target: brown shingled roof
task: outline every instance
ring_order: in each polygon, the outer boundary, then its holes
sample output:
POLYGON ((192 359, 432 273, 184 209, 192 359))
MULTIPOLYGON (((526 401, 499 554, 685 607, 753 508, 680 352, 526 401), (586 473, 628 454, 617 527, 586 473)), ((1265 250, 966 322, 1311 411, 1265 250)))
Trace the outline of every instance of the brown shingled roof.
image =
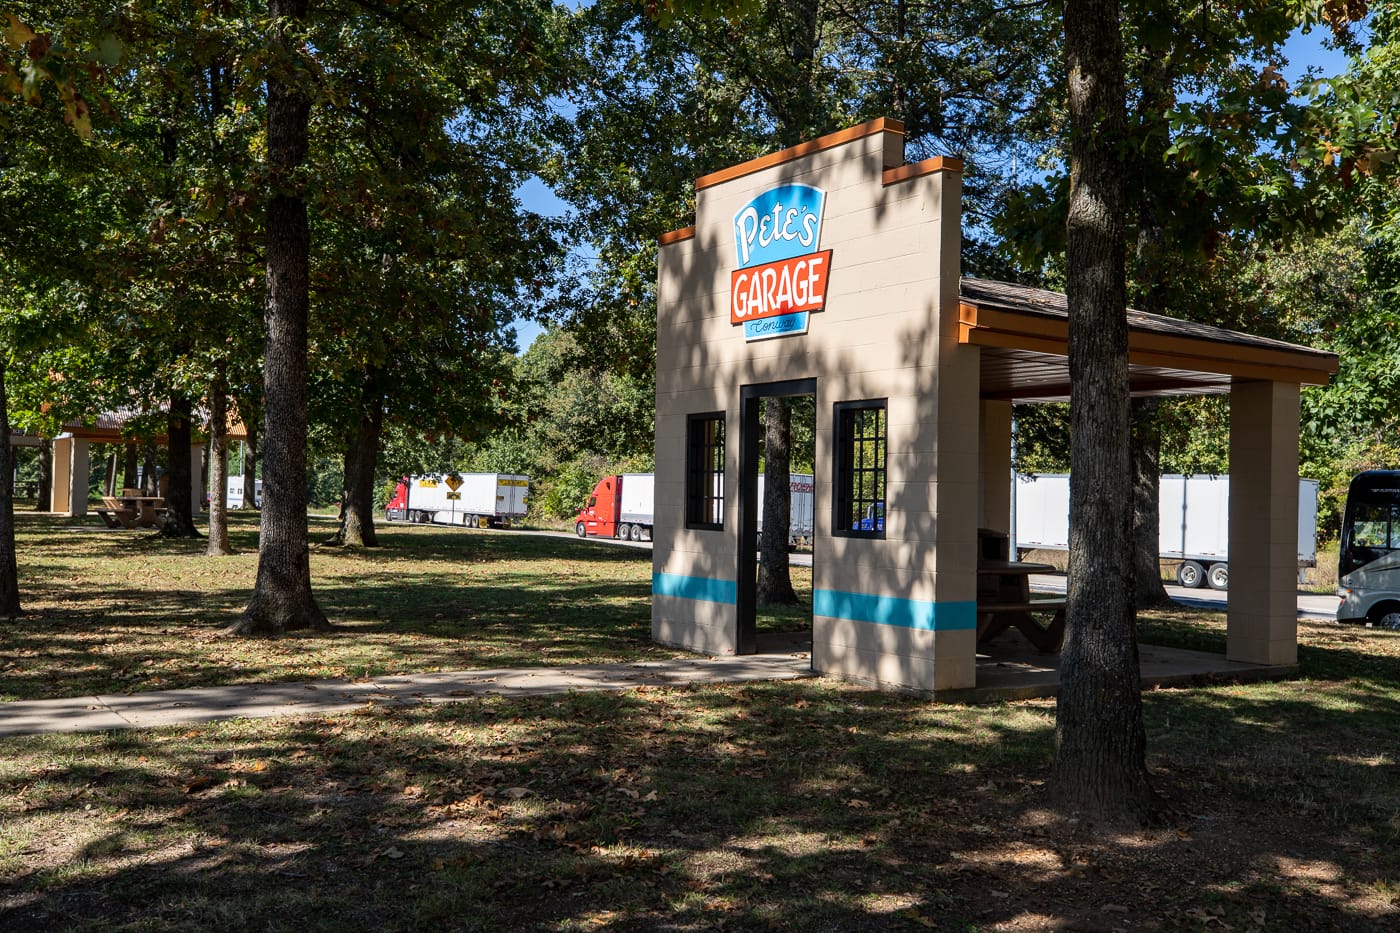
MULTIPOLYGON (((963 277, 960 283, 960 295, 963 300, 986 306, 1068 320, 1067 296, 1061 293, 1004 282, 963 277)), ((1128 323, 1131 330, 1303 353, 1321 358, 1336 357, 1329 352, 1305 346, 1208 325, 1140 311, 1129 307, 1127 311, 1128 323)))

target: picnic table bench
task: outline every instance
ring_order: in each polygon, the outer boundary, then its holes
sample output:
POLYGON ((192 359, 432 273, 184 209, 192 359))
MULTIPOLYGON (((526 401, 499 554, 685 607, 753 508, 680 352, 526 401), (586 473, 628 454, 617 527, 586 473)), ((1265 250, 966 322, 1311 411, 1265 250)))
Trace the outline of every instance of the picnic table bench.
POLYGON ((1010 628, 1016 628, 1042 653, 1055 653, 1061 649, 1064 638, 1066 599, 1062 597, 1032 598, 1029 588, 1029 576, 1034 573, 1052 572, 1055 568, 1049 565, 1025 562, 995 560, 978 562, 977 617, 977 642, 981 643, 990 640, 1010 628), (1037 616, 1046 617, 1043 623, 1037 616))

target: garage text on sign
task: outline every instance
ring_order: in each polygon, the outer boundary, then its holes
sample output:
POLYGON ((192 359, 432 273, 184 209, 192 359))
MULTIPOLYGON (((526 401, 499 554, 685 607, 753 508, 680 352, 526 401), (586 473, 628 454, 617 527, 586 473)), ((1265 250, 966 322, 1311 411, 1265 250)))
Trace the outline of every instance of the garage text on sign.
POLYGON ((809 313, 823 309, 832 250, 819 251, 825 191, 805 184, 784 184, 761 192, 734 215, 734 230, 738 268, 731 273, 731 324, 744 326, 746 341, 806 333, 809 313))

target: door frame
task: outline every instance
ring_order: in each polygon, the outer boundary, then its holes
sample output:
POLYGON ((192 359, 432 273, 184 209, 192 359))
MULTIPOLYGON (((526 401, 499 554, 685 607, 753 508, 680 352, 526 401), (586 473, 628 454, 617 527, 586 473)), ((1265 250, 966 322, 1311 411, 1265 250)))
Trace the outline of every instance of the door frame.
POLYGON ((807 378, 741 386, 740 393, 739 479, 738 486, 739 510, 737 584, 737 625, 736 654, 755 654, 757 641, 756 617, 758 509, 760 505, 757 500, 759 445, 762 429, 760 402, 766 398, 786 398, 812 395, 815 403, 817 396, 817 378, 807 378))

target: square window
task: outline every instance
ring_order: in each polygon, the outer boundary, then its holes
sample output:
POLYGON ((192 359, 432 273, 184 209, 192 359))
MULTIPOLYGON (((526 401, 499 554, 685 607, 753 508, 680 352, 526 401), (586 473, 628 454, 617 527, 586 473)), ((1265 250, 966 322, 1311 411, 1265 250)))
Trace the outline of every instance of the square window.
POLYGON ((725 457, 724 446, 725 421, 723 413, 689 415, 687 425, 686 477, 686 506, 685 523, 687 528, 710 530, 723 530, 725 457))
POLYGON ((887 432, 886 401, 882 400, 838 403, 835 407, 835 425, 836 429, 833 534, 852 537, 884 538, 886 509, 886 442, 887 432))

